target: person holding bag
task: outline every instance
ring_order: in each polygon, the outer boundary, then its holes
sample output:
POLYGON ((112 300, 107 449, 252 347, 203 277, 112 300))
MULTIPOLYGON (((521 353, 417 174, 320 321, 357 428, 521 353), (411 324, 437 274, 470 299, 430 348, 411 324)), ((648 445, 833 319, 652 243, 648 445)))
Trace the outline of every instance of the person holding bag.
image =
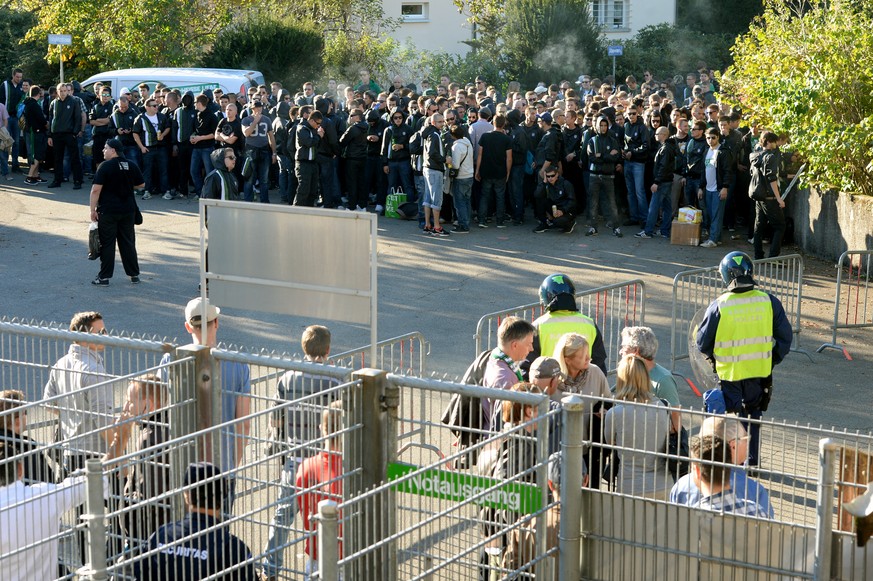
POLYGON ((140 282, 140 272, 135 244, 135 225, 139 212, 134 195, 134 190, 144 188, 144 178, 138 166, 126 159, 123 155, 124 146, 120 140, 114 138, 107 141, 103 150, 105 161, 98 167, 90 193, 90 221, 97 222, 100 241, 100 272, 91 284, 97 286, 108 286, 114 272, 116 242, 125 272, 134 285, 140 282))

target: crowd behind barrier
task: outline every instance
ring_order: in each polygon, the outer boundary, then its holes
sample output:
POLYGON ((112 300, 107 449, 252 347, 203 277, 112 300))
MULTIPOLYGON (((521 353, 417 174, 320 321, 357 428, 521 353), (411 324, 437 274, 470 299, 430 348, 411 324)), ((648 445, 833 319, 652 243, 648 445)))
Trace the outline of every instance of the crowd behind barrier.
MULTIPOLYGON (((125 410, 121 417, 102 417, 97 429, 75 437, 127 434, 112 456, 85 462, 88 471, 68 491, 88 500, 87 507, 63 512, 62 526, 29 546, 0 554, 0 570, 36 551, 51 561, 55 546, 58 579, 89 570, 95 578, 138 578, 143 566, 166 572, 186 559, 206 560, 203 545, 233 536, 236 550, 214 556, 220 569, 259 572, 272 563, 279 576, 298 577, 319 570, 323 578, 468 578, 475 575, 551 577, 557 571, 578 571, 586 579, 682 574, 684 578, 771 577, 862 579, 872 574, 865 548, 856 548, 840 506, 864 489, 848 474, 865 471, 873 440, 862 434, 762 421, 762 462, 753 476, 767 492, 772 518, 735 516, 669 504, 662 488, 654 498, 645 479, 617 485, 615 470, 645 468, 656 482, 674 485, 670 453, 647 422, 661 422, 664 407, 625 402, 625 413, 606 422, 616 434, 628 433, 619 423, 643 418, 638 438, 594 441, 591 410, 608 400, 587 396, 563 408, 529 388, 526 394, 398 374, 394 375, 224 349, 176 347, 166 342, 1 322, 3 387, 32 393, 47 381, 64 346, 74 341, 103 345, 107 365, 104 379, 83 389, 79 395, 109 394, 112 410, 125 410), (499 433, 478 429, 479 440, 461 449, 452 427, 439 419, 452 394, 507 402, 524 413, 499 433), (247 415, 225 422, 212 392, 222 390, 220 369, 228 362, 249 368, 252 401, 247 415), (594 452, 609 469, 590 475, 582 494, 559 493, 567 480, 582 483, 582 474, 568 474, 568 466, 582 466, 594 452), (324 457, 326 472, 306 472, 310 479, 289 483, 287 462, 324 457), (314 516, 322 500, 337 503, 336 532, 325 539, 314 516), (205 508, 191 502, 192 491, 220 482, 217 505, 205 508), (304 375, 299 393, 277 400, 277 384, 291 371, 304 375), (137 408, 132 384, 164 394, 137 408), (480 458, 523 456, 524 462, 505 461, 499 474, 480 458), (204 468, 192 478, 190 465, 207 461, 224 468, 221 478, 204 468), (275 429, 282 425, 306 426, 306 433, 293 440, 275 429), (316 545, 337 558, 336 563, 316 558, 316 545), (310 390, 306 384, 327 377, 331 387, 310 390), (231 449, 243 450, 230 465, 224 456, 231 449), (559 465, 564 476, 556 484, 551 465, 559 465), (578 527, 558 516, 578 513, 578 527), (464 467, 458 459, 478 457, 464 467)), ((77 447, 73 438, 56 438, 53 413, 71 405, 69 396, 60 395, 0 412, 4 426, 25 416, 28 436, 43 444, 17 452, 27 470, 38 463, 64 476, 77 447)), ((45 492, 30 503, 13 504, 18 515, 37 523, 44 514, 32 511, 52 495, 45 492)), ((693 437, 710 414, 683 408, 680 421, 693 437)), ((426 343, 419 333, 397 339, 397 348, 424 356, 426 343)), ((6 520, 3 527, 20 534, 19 523, 6 520)))

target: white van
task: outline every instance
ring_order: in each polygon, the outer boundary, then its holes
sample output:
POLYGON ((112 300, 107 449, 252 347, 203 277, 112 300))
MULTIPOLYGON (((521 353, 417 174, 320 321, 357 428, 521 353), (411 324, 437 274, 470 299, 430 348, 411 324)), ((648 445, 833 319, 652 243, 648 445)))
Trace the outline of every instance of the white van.
POLYGON ((93 93, 94 85, 98 81, 111 87, 113 98, 117 99, 121 88, 133 89, 143 82, 148 83, 152 92, 159 81, 170 88, 177 88, 183 93, 190 90, 196 95, 205 89, 214 89, 219 87, 226 93, 246 93, 249 87, 264 84, 264 78, 261 72, 231 69, 179 68, 137 68, 103 72, 92 76, 80 84, 83 90, 93 93))

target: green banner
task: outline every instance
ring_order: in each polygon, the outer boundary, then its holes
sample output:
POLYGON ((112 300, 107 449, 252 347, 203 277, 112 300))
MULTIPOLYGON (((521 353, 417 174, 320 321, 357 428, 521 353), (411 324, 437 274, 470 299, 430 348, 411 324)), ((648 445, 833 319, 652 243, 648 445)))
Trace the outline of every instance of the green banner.
POLYGON ((419 472, 413 476, 407 476, 420 470, 420 467, 403 463, 390 463, 387 470, 388 481, 404 478, 394 486, 397 491, 455 501, 462 501, 476 497, 475 502, 480 505, 497 509, 503 509, 525 514, 534 513, 542 507, 542 498, 541 489, 533 484, 514 482, 506 482, 486 477, 457 472, 430 469, 419 472), (482 494, 486 490, 497 487, 482 494))

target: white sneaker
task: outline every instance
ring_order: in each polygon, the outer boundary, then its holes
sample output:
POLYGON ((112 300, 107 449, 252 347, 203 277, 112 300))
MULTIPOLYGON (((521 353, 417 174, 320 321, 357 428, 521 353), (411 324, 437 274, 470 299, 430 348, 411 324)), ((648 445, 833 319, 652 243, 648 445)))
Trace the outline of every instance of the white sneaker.
POLYGON ((170 200, 174 199, 174 197, 171 193, 167 192, 162 196, 164 200, 170 200))
POLYGON ((701 247, 708 248, 712 248, 717 247, 717 243, 711 240, 707 240, 700 244, 701 247))
POLYGON ((376 213, 381 215, 384 211, 384 206, 380 205, 376 205, 374 210, 375 212, 376 213))
POLYGON ((147 200, 151 199, 152 196, 150 192, 148 191, 144 191, 142 196, 142 200, 147 200))

